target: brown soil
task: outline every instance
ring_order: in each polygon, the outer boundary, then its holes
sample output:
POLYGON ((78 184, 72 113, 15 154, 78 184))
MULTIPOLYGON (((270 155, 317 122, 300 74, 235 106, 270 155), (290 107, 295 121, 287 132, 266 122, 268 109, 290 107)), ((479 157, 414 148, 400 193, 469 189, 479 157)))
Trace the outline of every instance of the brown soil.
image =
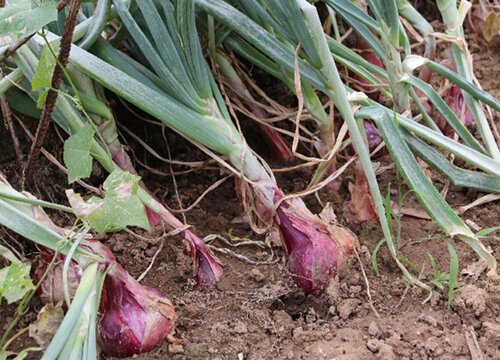
MULTIPOLYGON (((190 264, 179 239, 167 238, 143 284, 155 287, 169 295, 178 313, 176 336, 184 345, 164 344, 154 352, 137 357, 141 359, 409 359, 480 359, 479 352, 487 359, 500 359, 500 284, 498 278, 488 278, 481 263, 471 249, 459 241, 452 241, 459 255, 461 271, 458 290, 449 308, 445 292, 438 289, 429 301, 427 293, 407 285, 385 247, 378 253, 379 276, 373 274, 370 254, 382 236, 378 224, 366 224, 348 226, 359 236, 361 247, 359 251, 360 261, 354 259, 322 296, 304 296, 287 273, 282 249, 252 246, 230 248, 234 253, 246 256, 256 262, 266 262, 272 256, 273 264, 255 265, 230 255, 219 255, 224 265, 225 274, 217 289, 199 289, 194 286, 190 264), (370 288, 372 305, 367 294, 367 283, 370 288)), ((436 260, 440 271, 448 272, 449 257, 446 243, 437 227, 428 221, 406 217, 402 220, 401 243, 401 259, 407 259, 408 268, 429 284, 435 275, 430 263, 429 254, 436 260)), ((227 237, 230 229, 233 235, 259 241, 265 240, 253 234, 248 226, 236 221, 243 213, 230 180, 211 193, 197 206, 186 214, 188 223, 194 225, 199 235, 218 234, 227 237)), ((154 235, 143 234, 149 241, 124 232, 102 238, 132 275, 139 276, 149 265, 160 245, 162 232, 154 235)), ((500 49, 486 49, 481 40, 472 41, 476 73, 484 88, 499 99, 500 49)), ((178 192, 185 206, 191 203, 211 184, 221 176, 219 171, 204 170, 176 177, 178 192)), ((43 174, 30 190, 44 198, 62 202, 66 178, 53 166, 41 159, 43 174)), ((500 205, 497 201, 469 211, 462 216, 483 228, 500 225, 500 205)), ((178 205, 171 178, 145 176, 149 187, 159 190, 155 194, 175 209, 178 205)), ((277 177, 286 192, 304 189, 311 174, 307 169, 277 177)), ((1 142, 0 168, 15 185, 18 172, 9 142, 1 142)), ((174 159, 204 158, 182 140, 169 133, 168 137, 174 159)), ((455 206, 467 204, 483 194, 451 186, 447 200, 455 206)), ((344 201, 348 195, 345 185, 339 194, 324 189, 318 195, 324 203, 331 202, 340 220, 344 201)), ((0 332, 11 319, 13 307, 0 308, 0 332)), ((381 186, 396 182, 394 170, 388 170, 381 177, 381 186)), ((153 138, 154 128, 142 129, 137 122, 131 121, 126 125, 153 138)), ((494 240, 484 240, 500 262, 500 243, 494 240)), ((22 322, 21 327, 32 321, 41 305, 35 300, 32 310, 22 322)), ((53 132, 49 146, 60 159, 61 146, 53 132)), ((144 155, 141 159, 167 173, 170 169, 144 155)), ((314 212, 322 210, 315 197, 307 197, 306 201, 314 212)), ((28 256, 33 251, 32 246, 23 242, 19 245, 28 256)), ((20 349, 31 343, 24 337, 19 344, 20 349)), ((104 178, 102 173, 92 180, 97 185, 104 178)), ((412 198, 404 206, 419 207, 412 198)), ((217 241, 212 244, 220 249, 229 247, 217 241)), ((163 144, 158 146, 166 154, 163 144)), ((437 184, 443 183, 436 175, 437 184)))

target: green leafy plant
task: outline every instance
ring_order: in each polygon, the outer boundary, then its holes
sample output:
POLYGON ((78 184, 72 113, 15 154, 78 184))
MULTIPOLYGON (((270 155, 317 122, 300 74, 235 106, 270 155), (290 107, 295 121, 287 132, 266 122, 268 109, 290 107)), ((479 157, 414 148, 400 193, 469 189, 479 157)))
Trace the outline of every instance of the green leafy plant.
POLYGON ((459 269, 459 261, 458 256, 455 249, 452 244, 448 241, 447 246, 450 257, 450 263, 448 272, 444 272, 439 269, 436 261, 432 254, 428 253, 433 273, 433 278, 430 283, 434 284, 439 290, 445 290, 446 286, 448 288, 447 293, 448 306, 451 306, 454 296, 455 292, 458 287, 457 281, 458 277, 459 269))
POLYGON ((58 19, 55 1, 43 1, 40 5, 33 8, 31 0, 15 0, 13 1, 9 1, 8 5, 0 10, 0 37, 7 36, 23 37, 29 35, 38 31, 48 24, 58 19))

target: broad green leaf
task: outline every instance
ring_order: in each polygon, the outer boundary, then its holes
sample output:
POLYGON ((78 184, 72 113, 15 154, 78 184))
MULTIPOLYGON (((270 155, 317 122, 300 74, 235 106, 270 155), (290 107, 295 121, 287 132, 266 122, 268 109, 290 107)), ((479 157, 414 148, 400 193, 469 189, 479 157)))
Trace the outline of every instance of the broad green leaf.
POLYGON ((41 3, 38 7, 32 8, 32 0, 15 0, 9 2, 9 4, 4 8, 0 10, 0 36, 14 36, 23 37, 38 31, 42 29, 46 25, 58 19, 57 16, 56 3, 53 1, 46 1, 41 3))
POLYGON ((140 178, 127 172, 117 169, 110 174, 103 185, 106 194, 104 199, 93 197, 86 201, 79 195, 70 190, 66 191, 70 203, 76 214, 81 220, 87 223, 99 233, 118 231, 123 229, 128 226, 137 226, 150 231, 149 223, 142 203, 137 195, 140 178))
POLYGON ((38 64, 36 71, 32 79, 31 86, 32 84, 32 91, 38 91, 47 88, 51 87, 52 76, 57 62, 57 60, 53 55, 58 52, 59 45, 59 41, 55 42, 50 45, 54 54, 51 51, 47 44, 43 47, 38 64))
POLYGON ((95 131, 93 127, 90 124, 86 123, 82 128, 68 138, 64 144, 64 162, 68 170, 68 182, 71 183, 79 179, 89 177, 92 171, 92 159, 90 151, 95 131))
POLYGON ((21 262, 16 262, 4 268, 0 269, 0 299, 5 298, 9 304, 17 301, 23 298, 26 293, 35 288, 29 276, 31 267, 29 264, 25 264, 21 262))

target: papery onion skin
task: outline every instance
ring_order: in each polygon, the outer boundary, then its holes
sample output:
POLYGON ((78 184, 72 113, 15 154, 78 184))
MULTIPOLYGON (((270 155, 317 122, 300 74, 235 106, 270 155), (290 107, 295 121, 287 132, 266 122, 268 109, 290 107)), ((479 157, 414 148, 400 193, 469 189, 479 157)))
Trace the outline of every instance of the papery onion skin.
POLYGON ((367 221, 378 221, 378 215, 375 206, 361 162, 358 160, 354 166, 356 179, 355 183, 350 183, 349 188, 351 199, 344 205, 344 217, 347 222, 351 223, 355 223, 367 221))
POLYGON ((185 239, 188 240, 188 246, 190 247, 190 251, 196 270, 195 282, 199 286, 211 287, 216 286, 223 274, 223 269, 219 260, 209 250, 204 242, 195 234, 188 230, 186 230, 184 234, 185 239))
MULTIPOLYGON (((176 316, 173 306, 167 297, 158 290, 141 285, 119 264, 109 248, 105 245, 95 240, 83 240, 80 246, 100 256, 103 260, 101 264, 102 269, 107 271, 103 287, 99 309, 98 326, 98 341, 102 351, 107 355, 118 357, 128 357, 153 350, 167 338, 175 329, 176 316)), ((43 302, 51 302, 56 303, 65 300, 62 283, 64 255, 59 255, 58 261, 48 274, 39 288, 39 293, 43 302)), ((68 285, 71 298, 73 297, 81 277, 82 271, 80 265, 72 260, 68 271, 69 277, 68 285)), ((40 281, 53 257, 53 252, 41 247, 39 265, 34 276, 35 281, 40 281)))
POLYGON ((153 350, 157 346, 167 338, 173 331, 175 327, 176 316, 173 306, 166 296, 157 290, 142 286, 125 271, 119 264, 115 263, 110 268, 104 284, 104 288, 101 299, 100 310, 101 315, 98 323, 99 343, 102 350, 105 354, 117 357, 128 357, 153 350))
MULTIPOLYGON (((282 202, 276 210, 276 221, 279 227, 282 240, 288 255, 288 269, 297 285, 302 288, 305 294, 317 294, 324 290, 333 279, 337 276, 338 272, 352 253, 356 243, 355 235, 346 232, 341 240, 337 239, 332 229, 337 226, 329 226, 312 214, 301 200, 294 200, 282 202)), ((278 192, 275 201, 281 197, 278 192)))
MULTIPOLYGON (((44 280, 38 288, 37 292, 43 304, 52 303, 64 302, 65 298, 63 287, 63 268, 65 259, 65 255, 58 255, 58 256, 51 270, 46 276, 44 280)), ((33 276, 34 283, 37 283, 41 280, 53 258, 54 252, 44 247, 40 246, 40 252, 37 258, 37 266, 33 276)), ((68 290, 71 298, 75 293, 83 273, 81 268, 75 261, 71 260, 68 269, 67 278, 68 290)))

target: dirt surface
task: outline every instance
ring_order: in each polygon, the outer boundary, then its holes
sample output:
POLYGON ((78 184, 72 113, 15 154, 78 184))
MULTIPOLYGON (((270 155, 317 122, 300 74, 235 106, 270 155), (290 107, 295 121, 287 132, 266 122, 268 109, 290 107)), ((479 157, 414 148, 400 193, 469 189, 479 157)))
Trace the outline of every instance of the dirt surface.
MULTIPOLYGON (((371 253, 381 238, 380 225, 369 223, 348 226, 360 238, 359 260, 354 257, 349 265, 321 296, 304 296, 287 273, 283 250, 278 247, 268 248, 263 237, 256 236, 241 219, 243 210, 236 196, 233 181, 229 180, 209 194, 195 207, 185 214, 187 222, 193 225, 199 235, 219 234, 226 238, 254 240, 256 245, 233 247, 217 240, 211 244, 216 248, 230 249, 234 254, 249 258, 253 263, 217 252, 224 266, 225 275, 216 289, 195 288, 190 263, 180 239, 164 237, 162 232, 138 236, 125 232, 100 238, 107 244, 130 273, 137 277, 155 260, 142 283, 157 288, 170 296, 178 315, 176 336, 182 344, 173 345, 166 343, 153 352, 136 357, 140 359, 338 359, 482 359, 500 359, 500 283, 498 277, 487 277, 485 268, 471 249, 459 241, 452 241, 458 253, 460 264, 459 287, 449 307, 447 301, 447 284, 442 291, 432 283, 439 271, 447 273, 449 264, 448 248, 438 228, 429 221, 403 216, 401 232, 401 256, 412 273, 433 286, 435 292, 431 298, 422 290, 407 285, 384 245, 378 255, 379 276, 372 271, 371 253), (437 269, 432 268, 429 254, 437 261, 437 269)), ((208 169, 175 176, 178 198, 171 176, 145 176, 146 182, 159 198, 173 208, 179 208, 178 197, 186 208, 214 182, 222 177, 220 170, 208 169)), ((476 74, 484 88, 500 98, 500 49, 489 49, 481 40, 472 39, 470 46, 474 54, 476 74)), ((64 175, 46 160, 41 160, 42 172, 29 190, 46 199, 62 202, 66 183, 64 175)), ((500 205, 497 201, 466 212, 462 219, 471 221, 481 228, 498 226, 500 222, 500 205)), ((0 171, 6 173, 13 184, 17 185, 19 173, 9 141, 2 139, 0 153, 0 171)), ((183 140, 167 132, 172 157, 180 160, 207 159, 183 140)), ((278 181, 286 192, 304 189, 311 174, 309 169, 278 175, 278 181)), ((348 198, 347 185, 349 178, 348 173, 339 193, 324 189, 318 193, 321 202, 331 202, 341 224, 344 201, 348 198)), ((446 199, 455 206, 468 204, 484 194, 451 186, 446 199)), ((164 140, 156 129, 131 119, 125 124, 145 137, 148 143, 164 140)), ((137 152, 138 160, 166 173, 171 171, 169 165, 153 160, 151 156, 137 152)), ((53 131, 48 147, 57 158, 61 159, 61 143, 53 131)), ((4 330, 12 315, 13 307, 4 307, 0 313, 0 331, 4 330)), ((396 182, 395 169, 389 169, 380 176, 381 186, 396 182)), ((485 242, 500 262, 500 242, 485 238, 485 242)), ((42 305, 36 300, 31 311, 22 322, 21 327, 33 320, 42 305)), ((34 248, 21 240, 15 247, 31 258, 34 248)), ((321 212, 321 205, 313 195, 305 199, 313 212, 321 212)), ((105 176, 98 168, 89 182, 99 184, 105 176)), ((22 348, 30 344, 29 339, 21 337, 18 347, 22 348)), ((416 201, 410 197, 405 207, 418 208, 416 201)), ((443 180, 437 174, 434 179, 440 189, 443 185, 443 180)), ((162 155, 168 156, 165 146, 160 146, 162 155)), ((69 220, 57 217, 57 222, 64 223, 69 220)), ((4 231, 0 230, 1 237, 8 239, 4 231)), ((133 149, 136 145, 132 139, 128 139, 133 149)), ((142 176, 148 171, 139 167, 142 176)), ((385 164, 387 158, 377 160, 385 164)))
MULTIPOLYGON (((177 336, 187 342, 183 347, 164 346, 152 353, 143 355, 139 359, 162 359, 170 356, 175 359, 376 359, 406 358, 411 359, 470 359, 471 350, 479 347, 488 359, 500 358, 500 286, 497 280, 487 279, 476 256, 461 243, 454 243, 458 251, 462 268, 459 284, 460 288, 450 309, 445 299, 437 294, 423 305, 427 295, 415 288, 407 287, 387 252, 382 250, 379 257, 380 276, 375 276, 371 270, 371 260, 366 248, 373 249, 381 234, 377 225, 365 224, 354 228, 361 242, 360 258, 367 275, 374 307, 379 316, 372 309, 366 293, 366 284, 359 262, 355 262, 341 274, 339 282, 331 285, 325 295, 318 297, 305 297, 293 283, 282 260, 276 264, 255 266, 226 256, 221 256, 225 269, 225 275, 218 289, 197 289, 190 282, 191 276, 181 245, 168 242, 144 280, 145 284, 156 286, 171 296, 179 316, 177 336)), ((404 219, 402 233, 402 256, 411 260, 422 272, 422 277, 428 281, 434 279, 427 253, 434 255, 441 271, 447 271, 448 253, 444 241, 425 241, 426 237, 440 234, 436 227, 426 221, 404 219)), ((139 241, 127 235, 117 235, 107 241, 123 264, 135 275, 139 275, 145 268, 151 255, 156 252, 157 244, 139 241)), ((202 203, 192 219, 206 219, 198 230, 203 236, 221 228, 231 228, 231 209, 227 208, 223 215, 217 215, 217 211, 228 199, 221 188, 202 203)), ((498 225, 499 205, 490 205, 466 215, 482 227, 498 225)), ((250 247, 236 252, 263 261, 268 258, 270 251, 250 247)), ((248 229, 236 228, 235 233, 249 233, 248 229)), ((498 244, 489 242, 493 249, 498 255, 498 244)))

